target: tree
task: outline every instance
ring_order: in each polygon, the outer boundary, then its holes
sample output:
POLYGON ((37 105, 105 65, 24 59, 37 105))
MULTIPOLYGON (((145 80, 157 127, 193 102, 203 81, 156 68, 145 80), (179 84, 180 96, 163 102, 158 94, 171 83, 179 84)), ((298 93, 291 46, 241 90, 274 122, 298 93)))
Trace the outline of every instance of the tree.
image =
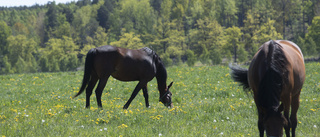
POLYGON ((11 74, 15 72, 12 70, 11 64, 8 60, 8 58, 9 57, 5 56, 2 58, 3 66, 0 71, 0 74, 11 74))
MULTIPOLYGON (((138 35, 133 32, 128 32, 130 33, 123 33, 122 37, 121 35, 119 41, 111 42, 110 45, 113 45, 119 47, 133 49, 139 49, 143 47, 144 47, 144 43, 143 45, 141 38, 140 40, 140 35, 138 35)), ((122 31, 125 32, 125 29, 122 31)))
POLYGON ((7 56, 14 72, 20 73, 25 72, 36 72, 37 70, 37 64, 35 59, 34 54, 37 54, 36 46, 35 48, 36 42, 32 39, 28 39, 26 36, 22 35, 19 35, 15 36, 10 36, 8 39, 8 52, 7 56))
POLYGON ((238 10, 236 6, 236 1, 234 0, 216 0, 217 18, 218 22, 223 26, 230 27, 233 25, 235 25, 237 21, 236 14, 238 10))
POLYGON ((107 30, 108 30, 110 26, 109 19, 110 13, 108 12, 110 12, 105 5, 103 5, 98 9, 97 14, 97 20, 99 23, 99 25, 107 30))
POLYGON ((29 33, 29 32, 25 25, 21 23, 17 22, 17 24, 16 22, 12 28, 13 32, 13 35, 17 35, 21 34, 24 35, 28 35, 29 33))
POLYGON ((153 30, 153 24, 154 24, 156 20, 155 16, 154 11, 150 5, 150 4, 149 0, 123 0, 125 1, 120 1, 120 12, 119 12, 121 27, 126 29, 127 32, 132 32, 143 35, 146 34, 151 33, 153 30))
POLYGON ((318 54, 317 50, 317 46, 316 42, 311 38, 313 37, 308 37, 307 40, 307 44, 305 44, 309 46, 307 46, 307 50, 305 51, 307 51, 307 55, 317 55, 318 54))
POLYGON ((236 27, 233 26, 233 27, 228 28, 224 31, 226 31, 225 37, 227 42, 226 43, 223 47, 224 51, 226 55, 230 55, 230 53, 233 53, 234 58, 234 62, 237 62, 237 58, 241 57, 242 61, 243 59, 244 61, 243 56, 246 55, 243 44, 242 44, 240 40, 243 34, 242 33, 240 28, 236 27))
POLYGON ((312 39, 315 43, 319 43, 316 46, 316 50, 319 51, 320 51, 320 16, 316 16, 312 21, 312 23, 308 28, 308 33, 306 35, 306 39, 312 39))
POLYGON ((46 27, 46 40, 48 40, 51 34, 49 33, 54 30, 55 30, 59 23, 58 20, 58 12, 57 7, 55 1, 51 2, 48 2, 48 11, 46 13, 46 17, 47 17, 45 22, 46 26, 45 29, 46 27))
POLYGON ((188 49, 187 51, 186 49, 187 62, 188 66, 194 66, 195 62, 196 62, 196 58, 193 51, 188 49))
POLYGON ((42 49, 41 55, 40 64, 42 71, 43 71, 47 70, 51 72, 60 71, 64 71, 75 70, 78 64, 78 59, 74 57, 78 54, 77 50, 78 50, 71 37, 63 36, 62 39, 51 38, 46 44, 46 48, 42 49))
MULTIPOLYGON (((203 52, 207 50, 210 51, 214 49, 220 49, 221 45, 223 45, 224 42, 222 38, 223 38, 224 34, 223 33, 223 28, 216 20, 212 20, 208 18, 203 18, 205 19, 200 19, 197 21, 196 28, 192 30, 190 30, 189 39, 189 48, 194 51, 197 56, 199 56, 204 53, 203 52)), ((216 50, 214 51, 218 51, 220 50, 216 50)))
POLYGON ((275 20, 271 20, 269 18, 267 22, 262 24, 259 29, 254 32, 253 37, 253 42, 258 45, 260 46, 262 43, 266 43, 265 42, 270 40, 271 39, 275 40, 278 39, 283 39, 282 35, 276 31, 275 24, 275 20))
MULTIPOLYGON (((11 35, 11 31, 10 27, 5 23, 7 22, 1 21, 0 22, 0 56, 3 55, 7 54, 7 38, 11 35)), ((2 58, 1 56, 0 58, 2 58)))

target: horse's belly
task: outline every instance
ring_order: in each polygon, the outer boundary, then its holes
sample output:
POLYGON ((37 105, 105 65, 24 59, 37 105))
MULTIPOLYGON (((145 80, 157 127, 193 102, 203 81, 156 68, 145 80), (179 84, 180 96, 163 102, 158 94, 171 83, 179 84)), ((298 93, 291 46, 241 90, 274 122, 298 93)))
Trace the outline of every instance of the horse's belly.
POLYGON ((126 68, 124 66, 124 68, 117 70, 110 75, 116 79, 122 81, 139 81, 141 80, 148 81, 152 80, 155 75, 155 73, 154 73, 148 69, 142 69, 126 68))
POLYGON ((127 71, 121 71, 123 72, 117 71, 111 74, 113 78, 114 78, 121 81, 135 81, 139 80, 139 76, 134 73, 131 72, 131 73, 127 71))

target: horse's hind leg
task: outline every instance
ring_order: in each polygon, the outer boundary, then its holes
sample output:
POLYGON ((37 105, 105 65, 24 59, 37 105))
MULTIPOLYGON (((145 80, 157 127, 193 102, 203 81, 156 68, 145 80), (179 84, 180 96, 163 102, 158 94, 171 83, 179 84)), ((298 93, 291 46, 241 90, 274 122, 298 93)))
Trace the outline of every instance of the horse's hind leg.
POLYGON ((123 109, 127 109, 132 101, 136 96, 141 89, 148 83, 146 82, 142 82, 140 81, 135 88, 131 96, 127 102, 124 106, 123 109))
POLYGON ((104 87, 105 88, 107 81, 110 76, 111 75, 109 75, 105 77, 100 79, 99 82, 99 83, 95 91, 96 95, 96 97, 99 109, 100 108, 102 108, 101 98, 104 87))
POLYGON ((285 117, 288 123, 286 123, 288 124, 284 126, 285 132, 287 137, 290 137, 290 129, 292 126, 291 121, 289 117, 290 108, 291 102, 292 102, 290 96, 292 95, 287 95, 287 99, 286 97, 282 102, 284 106, 284 110, 283 114, 284 112, 284 117, 285 117))
POLYGON ((147 108, 151 106, 149 106, 148 98, 148 94, 147 85, 146 86, 142 88, 144 97, 145 99, 146 106, 147 108))
POLYGON ((264 115, 263 114, 261 111, 260 112, 258 108, 258 130, 259 128, 260 137, 263 137, 264 135, 265 128, 263 122, 264 115))
POLYGON ((297 95, 292 98, 291 107, 291 114, 290 118, 292 126, 292 137, 295 137, 295 132, 297 125, 297 113, 299 106, 300 101, 299 101, 300 99, 299 95, 297 95))
POLYGON ((86 108, 89 108, 90 106, 90 96, 92 95, 92 91, 94 88, 98 80, 97 76, 93 75, 92 75, 89 83, 86 89, 86 108))

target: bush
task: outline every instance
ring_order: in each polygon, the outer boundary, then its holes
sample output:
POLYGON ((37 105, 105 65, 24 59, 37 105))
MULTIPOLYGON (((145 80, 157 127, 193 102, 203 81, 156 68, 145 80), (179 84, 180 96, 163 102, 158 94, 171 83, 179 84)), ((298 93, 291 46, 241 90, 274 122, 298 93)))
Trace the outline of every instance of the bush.
POLYGON ((210 51, 210 58, 212 62, 213 65, 220 64, 222 61, 221 54, 216 50, 214 49, 210 51))
POLYGON ((187 58, 187 62, 188 66, 194 66, 195 62, 196 62, 196 58, 193 51, 188 49, 185 54, 186 54, 187 58))
POLYGON ((161 58, 164 64, 164 65, 168 67, 168 66, 172 66, 173 64, 173 60, 171 59, 169 54, 167 53, 163 54, 162 54, 161 58))

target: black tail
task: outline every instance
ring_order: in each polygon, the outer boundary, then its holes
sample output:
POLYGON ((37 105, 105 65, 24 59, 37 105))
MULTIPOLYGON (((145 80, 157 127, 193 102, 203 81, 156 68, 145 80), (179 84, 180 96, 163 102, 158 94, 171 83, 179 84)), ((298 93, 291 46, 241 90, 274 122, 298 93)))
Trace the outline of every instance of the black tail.
POLYGON ((258 94, 259 105, 268 108, 272 108, 274 109, 278 107, 280 103, 280 97, 282 90, 283 84, 286 82, 287 78, 287 73, 286 64, 288 64, 288 62, 283 52, 281 45, 272 40, 271 40, 269 45, 268 46, 267 65, 267 70, 259 85, 258 94))
POLYGON ((239 82, 242 87, 243 85, 243 89, 246 90, 246 91, 250 89, 248 81, 248 69, 242 68, 238 66, 232 66, 230 63, 229 67, 231 70, 231 75, 232 79, 236 82, 239 82))
POLYGON ((91 49, 87 54, 85 62, 85 66, 84 75, 82 83, 82 85, 79 91, 73 98, 74 98, 81 94, 87 86, 89 81, 90 81, 92 69, 93 69, 93 59, 95 55, 96 51, 95 49, 91 49))

